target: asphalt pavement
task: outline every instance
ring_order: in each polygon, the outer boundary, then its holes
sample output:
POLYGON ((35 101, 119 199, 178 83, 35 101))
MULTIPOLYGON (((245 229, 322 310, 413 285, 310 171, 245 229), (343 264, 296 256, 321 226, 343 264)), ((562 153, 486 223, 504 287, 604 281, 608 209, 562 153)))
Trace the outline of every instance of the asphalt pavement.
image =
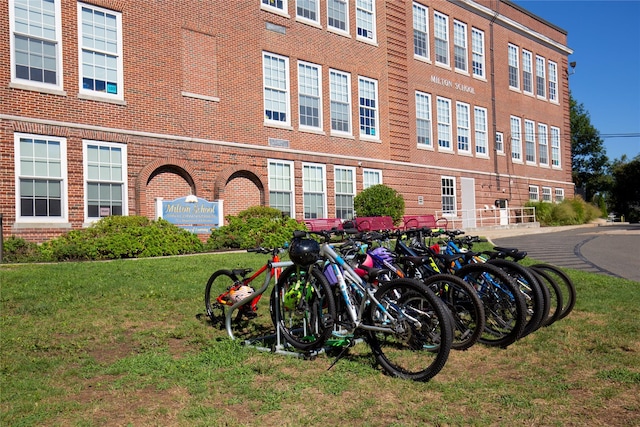
POLYGON ((580 270, 622 278, 640 282, 640 224, 610 223, 595 223, 578 226, 517 228, 482 230, 467 234, 486 236, 495 246, 514 247, 528 252, 528 257, 562 267, 580 270))

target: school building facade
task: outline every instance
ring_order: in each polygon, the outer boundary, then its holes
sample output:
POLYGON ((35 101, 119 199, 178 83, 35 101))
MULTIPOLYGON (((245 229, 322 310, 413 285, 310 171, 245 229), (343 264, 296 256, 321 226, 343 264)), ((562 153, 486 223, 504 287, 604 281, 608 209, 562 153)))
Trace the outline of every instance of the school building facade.
POLYGON ((274 206, 294 218, 354 217, 353 197, 365 188, 382 182, 404 195, 407 214, 434 214, 452 219, 493 205, 498 198, 518 207, 530 200, 558 201, 575 195, 571 175, 568 45, 566 32, 507 0, 356 0, 253 0, 226 2, 176 0, 168 2, 120 0, 2 0, 0 55, 0 207, 4 236, 14 235, 39 242, 110 215, 142 215, 155 218, 158 199, 170 200, 192 194, 208 200, 222 200, 228 216, 254 205, 274 206))

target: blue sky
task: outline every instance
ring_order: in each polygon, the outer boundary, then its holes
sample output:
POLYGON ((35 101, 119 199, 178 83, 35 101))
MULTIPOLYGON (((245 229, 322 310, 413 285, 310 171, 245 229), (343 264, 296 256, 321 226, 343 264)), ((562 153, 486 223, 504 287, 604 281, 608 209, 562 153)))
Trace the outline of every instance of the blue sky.
POLYGON ((569 62, 576 62, 575 73, 569 76, 569 85, 573 98, 584 106, 590 117, 592 125, 600 132, 609 160, 615 160, 626 154, 629 161, 640 153, 640 0, 514 0, 515 3, 556 26, 568 32, 568 47, 574 51, 569 57, 569 62))

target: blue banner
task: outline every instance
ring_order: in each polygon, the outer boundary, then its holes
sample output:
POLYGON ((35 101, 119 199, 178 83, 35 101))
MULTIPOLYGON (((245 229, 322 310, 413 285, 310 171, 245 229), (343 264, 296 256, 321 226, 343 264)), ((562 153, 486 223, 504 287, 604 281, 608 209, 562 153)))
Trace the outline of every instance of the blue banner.
POLYGON ((188 196, 170 201, 162 201, 162 218, 175 225, 197 234, 209 234, 212 228, 217 228, 220 222, 218 202, 211 202, 204 199, 193 196, 188 196))

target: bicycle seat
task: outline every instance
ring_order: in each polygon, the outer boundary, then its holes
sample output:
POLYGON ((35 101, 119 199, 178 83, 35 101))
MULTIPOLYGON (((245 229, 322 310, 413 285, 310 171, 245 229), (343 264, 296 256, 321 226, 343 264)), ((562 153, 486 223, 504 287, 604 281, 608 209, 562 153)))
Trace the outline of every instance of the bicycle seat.
MULTIPOLYGON (((507 256, 511 257, 512 258, 516 261, 518 261, 526 257, 528 252, 524 251, 520 251, 516 248, 499 247, 495 247, 494 250, 503 253, 507 256)), ((500 255, 497 256, 501 257, 500 255)))
POLYGON ((237 268, 239 269, 234 269, 232 270, 232 274, 235 276, 239 276, 243 278, 248 274, 252 272, 254 270, 250 268, 237 268))

